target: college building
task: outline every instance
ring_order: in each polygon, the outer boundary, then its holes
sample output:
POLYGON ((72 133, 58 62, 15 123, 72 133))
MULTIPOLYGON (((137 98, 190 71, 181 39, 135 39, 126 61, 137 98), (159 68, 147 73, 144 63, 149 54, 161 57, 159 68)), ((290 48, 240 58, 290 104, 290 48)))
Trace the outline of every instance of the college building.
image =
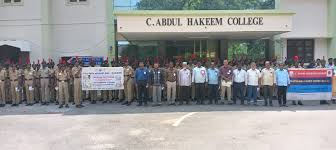
POLYGON ((63 58, 70 58, 78 56, 87 57, 91 56, 98 57, 120 58, 125 56, 135 58, 161 57, 174 58, 188 58, 192 56, 203 57, 214 59, 218 58, 222 59, 242 56, 255 58, 276 58, 279 62, 297 55, 304 61, 320 58, 336 57, 336 0, 274 0, 267 8, 260 8, 252 6, 247 9, 221 9, 211 10, 211 7, 199 7, 195 9, 163 8, 159 5, 158 9, 147 6, 150 0, 0 0, 0 60, 8 59, 16 61, 20 58, 24 59, 29 57, 31 61, 50 58, 56 60, 63 58))

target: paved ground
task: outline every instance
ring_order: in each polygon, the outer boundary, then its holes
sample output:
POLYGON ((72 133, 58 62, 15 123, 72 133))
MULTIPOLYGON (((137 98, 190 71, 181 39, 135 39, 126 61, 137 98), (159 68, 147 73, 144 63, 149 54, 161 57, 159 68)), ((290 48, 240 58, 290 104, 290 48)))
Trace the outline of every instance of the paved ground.
POLYGON ((336 150, 336 144, 336 105, 319 106, 317 102, 312 102, 302 107, 294 106, 286 108, 272 107, 264 107, 230 106, 224 105, 218 106, 212 105, 198 106, 194 105, 190 106, 138 107, 134 106, 128 107, 117 104, 110 104, 104 105, 100 104, 92 105, 87 104, 84 109, 76 109, 72 106, 68 109, 59 109, 55 106, 36 106, 31 107, 21 106, 17 108, 0 108, 0 150, 162 150, 207 150, 211 149, 230 150, 336 150))

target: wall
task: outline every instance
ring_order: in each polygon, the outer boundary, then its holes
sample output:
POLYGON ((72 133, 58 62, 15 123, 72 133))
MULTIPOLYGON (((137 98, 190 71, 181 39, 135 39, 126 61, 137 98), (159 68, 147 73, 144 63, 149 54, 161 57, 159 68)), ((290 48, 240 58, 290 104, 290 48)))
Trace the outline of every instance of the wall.
POLYGON ((30 42, 32 46, 31 48, 32 50, 30 55, 31 57, 31 61, 35 61, 42 57, 42 53, 41 20, 41 0, 25 0, 24 5, 14 6, 0 6, 0 40, 24 40, 30 42))
POLYGON ((65 3, 65 0, 53 0, 51 3, 51 25, 50 29, 53 52, 53 56, 108 56, 108 51, 106 29, 106 23, 105 0, 90 0, 88 4, 78 5, 70 5, 65 3))
POLYGON ((283 38, 324 38, 328 37, 327 26, 327 0, 281 0, 280 3, 280 8, 278 9, 290 11, 296 13, 293 17, 292 32, 287 33, 280 36, 283 38))

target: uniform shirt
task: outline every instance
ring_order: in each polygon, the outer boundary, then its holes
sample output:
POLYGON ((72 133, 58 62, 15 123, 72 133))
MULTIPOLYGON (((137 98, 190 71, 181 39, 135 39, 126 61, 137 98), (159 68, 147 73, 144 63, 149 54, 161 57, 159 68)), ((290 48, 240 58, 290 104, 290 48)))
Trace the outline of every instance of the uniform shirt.
POLYGON ((73 77, 76 78, 81 78, 81 67, 80 66, 76 67, 76 66, 72 68, 71 72, 73 77))
POLYGON ((9 76, 11 81, 15 81, 16 80, 17 81, 20 75, 19 76, 19 71, 15 69, 13 72, 12 68, 10 72, 9 71, 9 76))
POLYGON ((197 83, 203 83, 207 82, 208 78, 207 76, 207 72, 205 68, 201 66, 202 67, 197 67, 193 69, 192 80, 192 82, 197 83))
POLYGON ((257 86, 260 84, 258 82, 261 75, 259 70, 258 69, 254 69, 253 71, 253 69, 249 69, 247 72, 246 79, 246 85, 257 86))
POLYGON ((30 80, 34 79, 34 70, 30 69, 31 70, 25 69, 24 72, 25 80, 30 80))
POLYGON ((190 86, 191 84, 191 73, 189 69, 181 69, 179 72, 178 77, 179 85, 182 86, 190 86))
POLYGON ((233 75, 233 71, 231 66, 226 67, 222 66, 220 69, 220 74, 223 79, 224 77, 230 79, 228 80, 232 80, 233 75))
POLYGON ((261 79, 262 85, 267 85, 271 86, 274 84, 275 78, 274 80, 274 75, 275 73, 273 68, 267 69, 268 68, 264 68, 263 70, 262 68, 261 75, 261 79))
POLYGON ((7 73, 6 69, 2 69, 0 72, 0 82, 4 82, 4 79, 5 81, 7 77, 7 73))
POLYGON ((172 82, 176 82, 177 80, 177 74, 178 74, 176 69, 174 68, 168 68, 167 70, 166 68, 166 73, 165 78, 166 76, 166 81, 172 82))
POLYGON ((275 79, 276 77, 275 81, 276 80, 275 82, 277 86, 288 86, 290 84, 290 80, 289 76, 288 71, 284 69, 282 70, 278 69, 275 73, 275 79))
POLYGON ((218 85, 219 83, 219 76, 220 78, 219 70, 216 68, 210 68, 207 70, 208 76, 208 84, 214 85, 218 85))
POLYGON ((124 74, 125 80, 127 80, 132 77, 134 77, 133 73, 134 75, 134 72, 131 66, 125 66, 124 69, 124 74))
POLYGON ((40 74, 41 78, 48 78, 50 74, 50 69, 46 67, 46 68, 43 69, 43 67, 40 71, 40 74))
POLYGON ((243 69, 240 70, 236 69, 233 71, 233 81, 237 83, 243 83, 244 82, 245 83, 246 76, 247 72, 243 69))
POLYGON ((59 81, 66 81, 67 80, 69 76, 66 70, 62 71, 60 71, 57 75, 59 81))
POLYGON ((148 79, 149 75, 149 72, 147 68, 137 68, 135 74, 135 78, 137 82, 140 81, 145 81, 147 82, 149 78, 148 79))

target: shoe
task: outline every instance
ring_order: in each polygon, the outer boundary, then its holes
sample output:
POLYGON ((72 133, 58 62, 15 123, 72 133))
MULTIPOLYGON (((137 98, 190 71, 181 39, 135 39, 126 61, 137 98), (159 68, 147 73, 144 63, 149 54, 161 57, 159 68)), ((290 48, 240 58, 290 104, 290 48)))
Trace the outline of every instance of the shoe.
POLYGON ((300 101, 299 100, 298 105, 302 105, 301 106, 304 104, 300 101))
POLYGON ((69 105, 67 104, 64 106, 67 108, 69 108, 69 105))
POLYGON ((127 105, 128 103, 128 101, 124 102, 123 101, 122 105, 127 105))
POLYGON ((59 108, 63 108, 63 104, 59 106, 59 108))
POLYGON ((91 104, 96 104, 96 101, 92 101, 91 104))
POLYGON ((101 102, 104 104, 108 102, 106 101, 101 102))
POLYGON ((130 106, 131 104, 131 102, 130 102, 126 104, 126 106, 130 106))
POLYGON ((137 106, 142 106, 142 103, 138 103, 140 104, 137 104, 137 106))
POLYGON ((273 104, 268 105, 271 107, 273 107, 273 104))
POLYGON ((5 104, 1 104, 0 107, 5 107, 5 104))
POLYGON ((117 102, 120 103, 124 101, 121 99, 117 102))
POLYGON ((297 101, 292 101, 292 105, 297 105, 296 102, 297 101))
POLYGON ((285 104, 281 106, 285 107, 289 107, 285 104))

